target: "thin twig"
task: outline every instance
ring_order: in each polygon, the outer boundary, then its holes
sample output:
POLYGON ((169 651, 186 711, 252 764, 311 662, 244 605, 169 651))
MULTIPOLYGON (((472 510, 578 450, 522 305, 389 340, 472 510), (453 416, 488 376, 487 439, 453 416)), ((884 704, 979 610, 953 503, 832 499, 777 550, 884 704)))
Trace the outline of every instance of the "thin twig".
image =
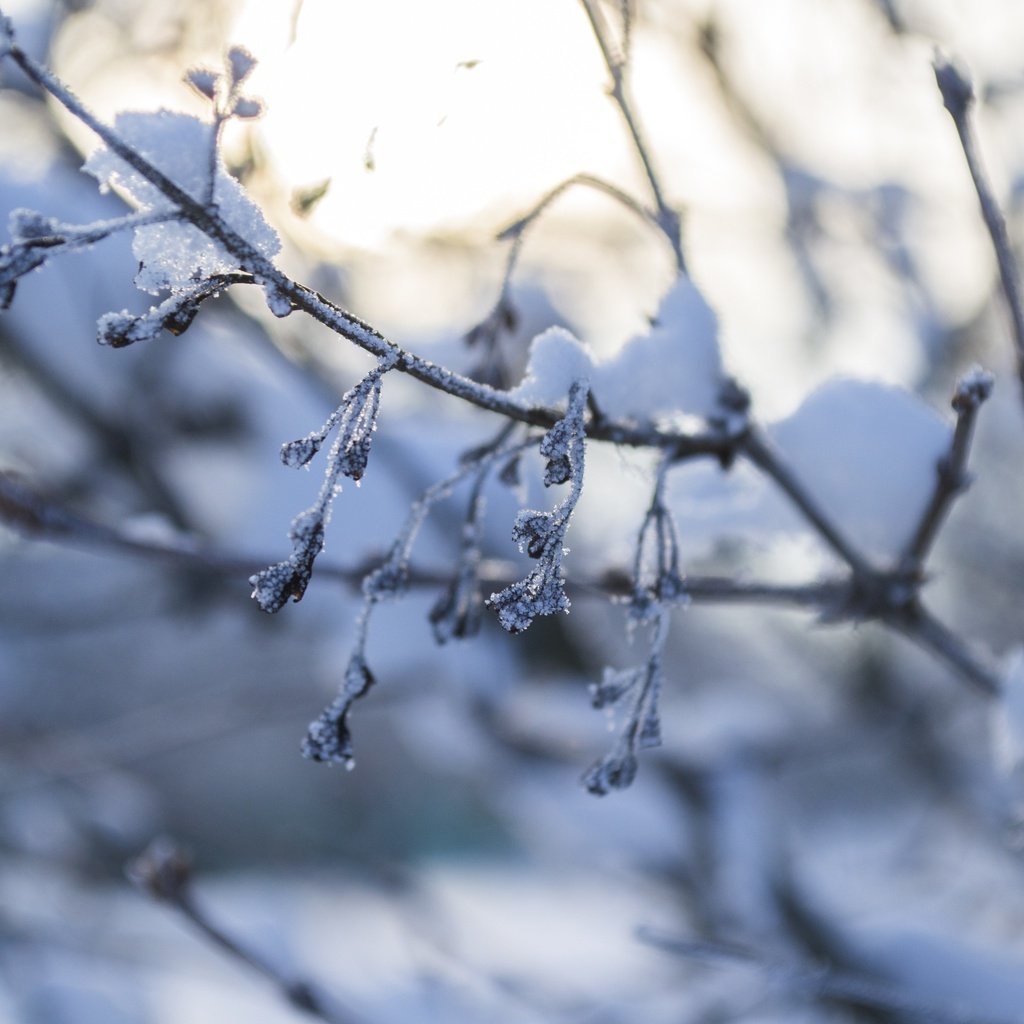
POLYGON ((800 481, 761 432, 751 428, 742 438, 739 445, 741 453, 778 484, 796 506, 822 537, 849 566, 857 576, 866 580, 876 575, 866 559, 842 533, 837 525, 832 522, 800 481))
POLYGON ((940 621, 922 604, 917 600, 910 602, 902 612, 882 617, 883 621, 892 628, 951 667, 958 675, 974 685, 978 692, 987 697, 999 697, 1004 686, 996 669, 986 664, 965 644, 963 640, 940 621))
POLYGON ((930 501, 900 561, 899 571, 908 578, 920 578, 925 560, 954 501, 971 483, 966 468, 979 408, 990 395, 994 384, 993 376, 977 367, 958 382, 951 404, 958 416, 948 452, 936 465, 936 482, 930 501))
MULTIPOLYGON (((681 225, 679 213, 667 203, 659 177, 655 170, 652 157, 633 110, 626 83, 627 58, 612 43, 610 34, 595 0, 580 0, 587 17, 612 81, 610 93, 625 121, 636 152, 641 162, 656 205, 658 223, 672 246, 679 272, 686 274, 686 266, 681 239, 681 225)), ((625 23, 628 29, 630 23, 628 19, 625 23)))
POLYGON ((974 88, 969 74, 948 57, 937 53, 933 62, 935 77, 945 107, 955 126, 996 256, 1002 288, 1008 306, 1015 345, 1018 377, 1024 389, 1024 299, 1022 295, 1020 273, 1009 237, 1005 219, 982 164, 971 112, 975 99, 974 88))
POLYGON ((692 960, 718 965, 729 963, 747 965, 780 982, 793 993, 802 996, 838 1002, 855 1008, 892 1014, 899 1018, 935 1024, 1010 1024, 1010 1018, 999 1019, 976 1015, 921 1001, 889 983, 826 966, 781 960, 737 944, 687 939, 668 935, 650 928, 639 928, 636 934, 641 942, 665 952, 692 960))
POLYGON ((233 958, 243 963, 264 977, 276 987, 283 998, 294 1007, 329 1024, 352 1024, 357 1019, 351 1012, 336 1005, 333 1000, 329 1002, 307 981, 289 976, 263 956, 242 944, 215 922, 196 900, 192 888, 192 865, 187 853, 175 843, 166 839, 157 839, 136 859, 129 864, 126 870, 129 880, 138 888, 156 900, 172 907, 183 915, 206 939, 233 958))

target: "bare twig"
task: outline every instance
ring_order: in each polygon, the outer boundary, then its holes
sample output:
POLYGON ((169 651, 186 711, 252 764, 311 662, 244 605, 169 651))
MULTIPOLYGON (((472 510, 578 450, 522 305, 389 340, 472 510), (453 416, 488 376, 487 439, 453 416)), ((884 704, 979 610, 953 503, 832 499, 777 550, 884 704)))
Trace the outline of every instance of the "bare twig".
POLYGON ((971 112, 975 99, 973 83, 968 73, 949 58, 937 52, 933 62, 936 80, 945 107, 955 126, 996 256, 1002 288, 1008 306, 1015 345, 1018 376, 1024 389, 1024 298, 1022 294, 1019 268, 1010 241, 1005 219, 982 164, 971 112))
POLYGON ((830 520, 803 484, 783 461, 764 435, 752 427, 740 440, 740 452, 778 484, 807 520, 840 557, 845 561, 857 576, 866 580, 876 575, 867 560, 842 533, 837 525, 830 520))
POLYGON ((231 957, 253 969, 277 988, 281 996, 294 1007, 329 1024, 352 1024, 357 1018, 349 1011, 326 999, 307 981, 289 976, 263 956, 239 942, 214 921, 196 900, 192 888, 192 866, 188 854, 170 839, 157 839, 136 859, 127 866, 126 872, 130 881, 141 891, 178 911, 209 941, 231 957))
POLYGON ((981 406, 991 393, 994 382, 992 375, 976 367, 958 382, 951 405, 958 415, 949 451, 936 465, 936 482, 931 499, 901 559, 899 571, 908 578, 920 578, 925 560, 954 501, 971 483, 966 467, 977 417, 981 406))
POLYGON ((1002 682, 996 669, 985 663, 966 645, 964 641, 941 622, 917 599, 910 601, 903 610, 883 616, 883 620, 892 628, 948 665, 962 678, 968 681, 985 697, 998 697, 1002 691, 1002 682))
POLYGON ((598 45, 612 81, 610 93, 625 121, 636 152, 642 164, 657 210, 657 221, 672 246, 679 272, 686 273, 686 264, 681 242, 681 220, 678 212, 668 204, 648 146, 645 140, 634 112, 627 88, 626 79, 629 40, 631 36, 631 18, 625 18, 624 51, 620 52, 614 44, 596 0, 580 0, 598 45))
POLYGON ((650 928, 639 928, 636 936, 641 942, 671 954, 714 965, 737 964, 748 966, 778 981, 794 995, 837 1002, 854 1008, 891 1014, 900 1019, 918 1021, 928 1024, 1010 1024, 1009 1018, 999 1019, 951 1010, 944 1005, 926 1003, 886 982, 826 966, 783 960, 737 944, 686 939, 668 935, 650 928))

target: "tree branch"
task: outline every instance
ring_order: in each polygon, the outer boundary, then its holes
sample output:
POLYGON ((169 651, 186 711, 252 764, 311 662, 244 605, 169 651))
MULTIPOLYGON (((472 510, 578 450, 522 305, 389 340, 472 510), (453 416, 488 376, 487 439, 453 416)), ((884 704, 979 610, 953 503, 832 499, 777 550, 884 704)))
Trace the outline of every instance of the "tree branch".
POLYGON ((327 1000, 307 981, 289 976, 260 954, 243 945, 212 919, 196 900, 192 888, 192 865, 187 853, 170 839, 157 839, 152 842, 144 853, 127 866, 126 873, 130 881, 141 891, 180 912, 203 937, 234 959, 244 964, 262 976, 278 989, 280 995, 294 1007, 329 1024, 352 1024, 357 1018, 349 1011, 327 1000))
MULTIPOLYGON (((679 213, 667 203, 659 177, 655 170, 652 157, 633 110, 626 83, 627 56, 619 52, 612 42, 609 31, 595 0, 580 0, 612 80, 610 93, 625 121, 635 150, 641 162, 657 208, 657 222, 672 246, 679 272, 685 274, 687 270, 681 239, 681 223, 679 213)), ((627 54, 632 32, 632 19, 626 6, 624 22, 624 40, 627 54)))
POLYGON ((1021 290, 1020 273, 1009 237, 1006 222, 982 164, 971 112, 975 100, 974 87, 969 75, 948 57, 936 52, 933 64, 936 81, 945 107, 955 126, 996 256, 1002 288, 1009 310, 1016 355, 1018 378, 1024 390, 1024 297, 1021 290))

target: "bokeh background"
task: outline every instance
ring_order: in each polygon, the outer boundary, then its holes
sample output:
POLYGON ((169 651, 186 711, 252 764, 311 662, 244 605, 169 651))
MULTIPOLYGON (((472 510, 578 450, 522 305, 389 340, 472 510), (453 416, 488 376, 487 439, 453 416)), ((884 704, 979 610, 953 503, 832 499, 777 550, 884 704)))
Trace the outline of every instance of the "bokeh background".
MULTIPOLYGON (((309 977, 367 1021, 762 1021, 905 1019, 896 1009, 818 998, 806 971, 825 964, 882 992, 976 1020, 1024 1020, 1024 892, 1016 779, 992 752, 999 712, 929 657, 875 628, 821 627, 809 616, 757 607, 687 608, 673 621, 661 750, 645 758, 633 789, 598 801, 577 780, 610 737, 585 688, 607 665, 633 662, 622 607, 577 586, 570 615, 510 638, 489 621, 474 641, 436 648, 426 616, 437 593, 418 591, 376 615, 368 651, 380 684, 355 712, 356 771, 328 770, 297 755, 307 724, 338 687, 354 636, 356 590, 318 577, 301 604, 268 618, 249 599, 248 573, 286 556, 289 521, 313 499, 320 478, 281 467, 279 444, 315 429, 370 365, 366 356, 298 316, 275 321, 250 294, 209 302, 187 334, 117 353, 95 345, 95 319, 108 310, 145 309, 128 240, 119 237, 32 274, 0 321, 0 467, 70 514, 144 540, 190 537, 240 561, 229 573, 0 528, 0 1019, 38 1024, 299 1019, 266 985, 129 886, 122 867, 156 835, 171 835, 193 851, 199 899, 226 928, 287 970, 309 977), (637 939, 637 928, 752 949, 753 959, 674 954, 637 939)), ((984 158, 1018 240, 1024 180, 1024 8, 1012 0, 731 0, 636 0, 630 87, 668 194, 683 212, 687 264, 719 316, 723 362, 751 391, 756 417, 781 422, 837 374, 900 386, 945 419, 956 376, 980 362, 997 375, 974 451, 975 482, 939 539, 928 596, 948 623, 997 663, 1021 642, 1023 410, 990 247, 930 62, 936 46, 961 58, 975 75, 984 158)), ((589 171, 646 196, 587 18, 574 0, 78 2, 4 2, 21 40, 106 119, 123 109, 204 110, 182 75, 241 42, 260 60, 250 88, 267 102, 265 118, 227 134, 226 158, 283 238, 281 265, 409 348, 464 371, 479 358, 463 341, 497 299, 507 249, 494 236, 568 175, 589 171)), ((511 367, 523 366, 530 337, 554 323, 568 326, 601 357, 644 328, 674 276, 671 253, 658 236, 606 197, 580 188, 558 199, 527 237, 512 289, 521 317, 504 350, 511 367)), ((351 568, 386 549, 415 497, 497 427, 495 419, 406 381, 388 381, 368 474, 338 498, 324 558, 351 568)), ((674 480, 673 503, 688 571, 802 582, 829 570, 828 554, 752 473, 697 464, 674 480)), ((79 170, 91 136, 8 68, 0 72, 0 209, 33 208, 78 224, 117 215, 124 206, 79 170)), ((591 446, 587 487, 571 530, 570 580, 627 565, 650 485, 644 458, 591 446)), ((431 515, 416 560, 443 570, 457 554, 464 495, 431 515)), ((487 551, 507 562, 518 497, 496 486, 488 495, 487 551)), ((888 486, 883 464, 860 493, 888 486)))

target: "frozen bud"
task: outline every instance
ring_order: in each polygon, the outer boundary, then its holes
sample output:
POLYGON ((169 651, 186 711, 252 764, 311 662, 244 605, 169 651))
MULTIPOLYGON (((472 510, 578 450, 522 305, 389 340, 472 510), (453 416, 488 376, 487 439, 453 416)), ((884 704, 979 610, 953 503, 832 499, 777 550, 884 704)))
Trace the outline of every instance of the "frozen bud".
POLYGON ((600 796, 606 795, 613 789, 624 789, 629 787, 635 779, 638 768, 637 758, 630 750, 623 753, 611 755, 601 759, 589 768, 582 778, 583 784, 590 793, 600 796))
POLYGON ((227 62, 233 85, 237 85, 244 81, 256 66, 257 61, 247 49, 239 45, 235 45, 230 48, 227 55, 227 62))
POLYGON ((191 860, 187 852, 173 841, 165 837, 160 837, 151 842, 144 852, 126 866, 126 875, 133 884, 158 900, 174 902, 185 896, 191 877, 191 860))
POLYGON ((186 81, 199 93, 211 101, 216 97, 220 75, 206 68, 194 68, 187 71, 186 81))
POLYGON ((233 106, 232 113, 237 117, 241 119, 254 119, 262 116, 264 109, 263 103, 258 99, 243 97, 238 100, 233 106))

